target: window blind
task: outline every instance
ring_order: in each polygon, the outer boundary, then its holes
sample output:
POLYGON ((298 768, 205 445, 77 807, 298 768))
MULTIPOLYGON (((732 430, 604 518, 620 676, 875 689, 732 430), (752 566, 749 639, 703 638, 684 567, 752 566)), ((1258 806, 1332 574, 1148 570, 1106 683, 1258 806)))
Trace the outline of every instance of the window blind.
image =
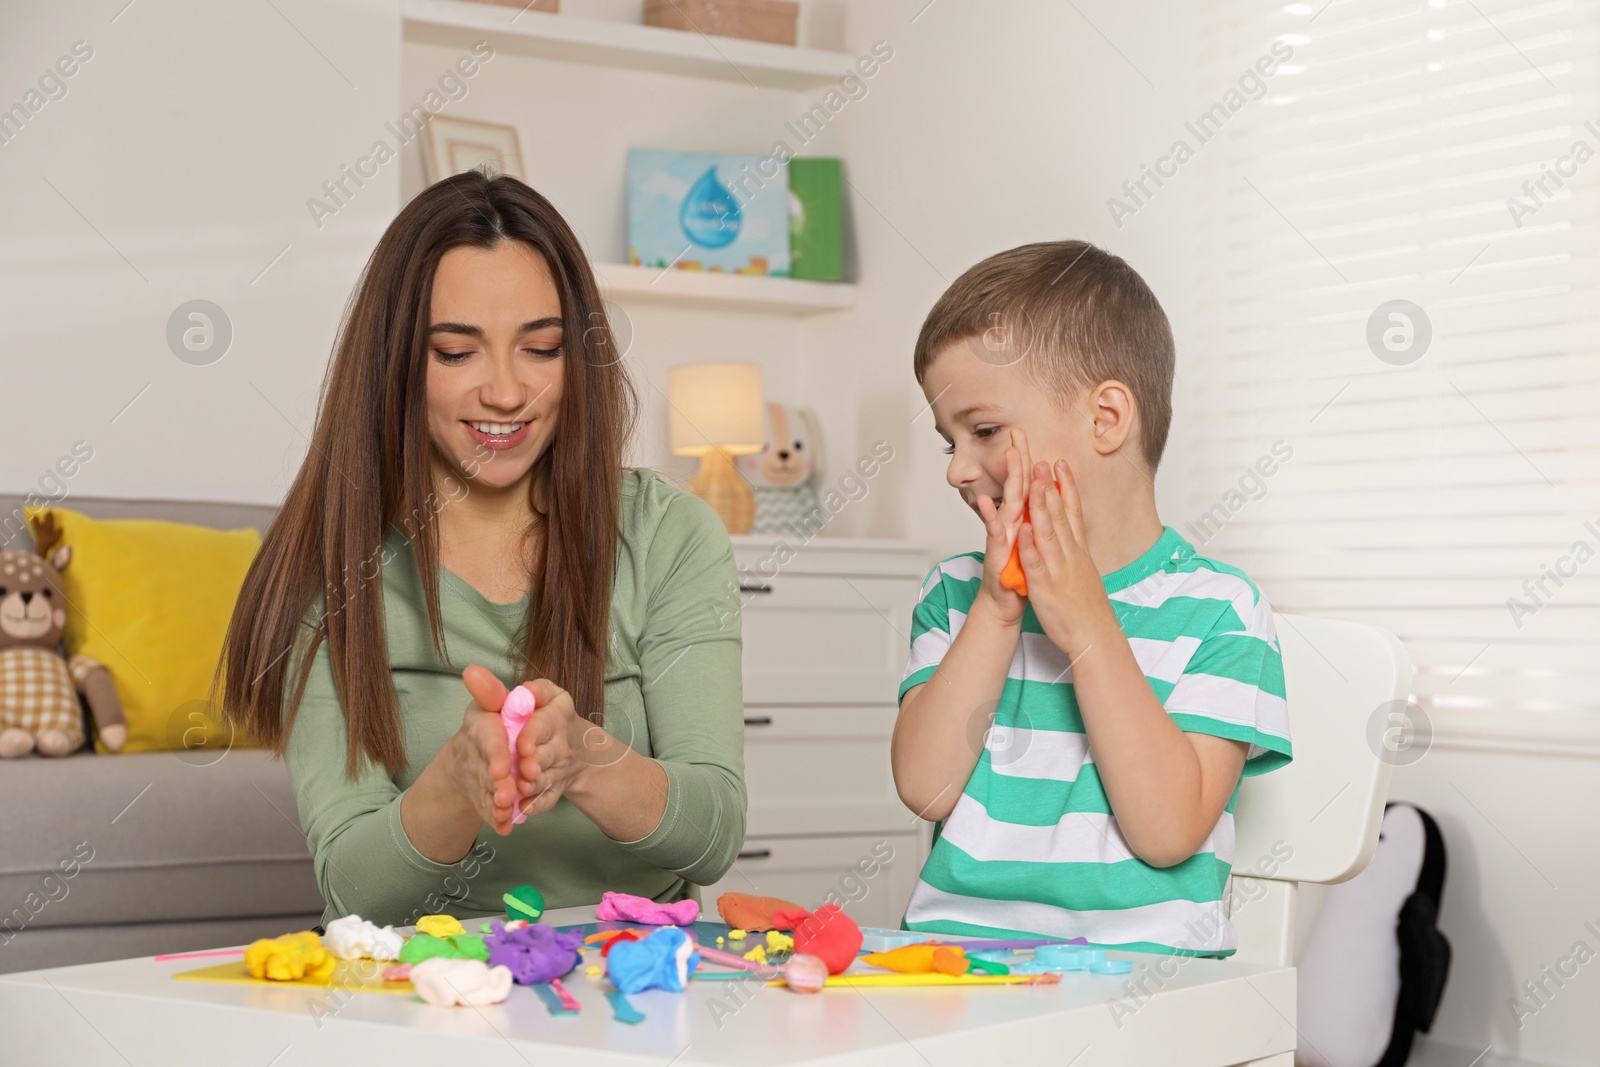
POLYGON ((1213 0, 1205 35, 1203 99, 1215 101, 1275 42, 1294 53, 1197 153, 1196 347, 1180 356, 1193 433, 1184 455, 1182 531, 1206 553, 1245 567, 1279 610, 1372 622, 1398 633, 1416 664, 1415 698, 1439 729, 1454 715, 1505 716, 1507 727, 1600 710, 1600 228, 1596 205, 1600 181, 1600 7, 1590 0, 1506 4, 1481 0, 1316 0, 1259 9, 1213 0))

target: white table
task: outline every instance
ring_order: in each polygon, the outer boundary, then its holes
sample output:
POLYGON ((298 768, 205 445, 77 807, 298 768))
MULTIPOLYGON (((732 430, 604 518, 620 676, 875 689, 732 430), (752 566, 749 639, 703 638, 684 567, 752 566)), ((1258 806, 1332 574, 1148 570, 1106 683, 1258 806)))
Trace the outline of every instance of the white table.
MULTIPOLYGON (((494 1067, 498 1065, 786 1065, 964 1067, 986 1064, 1152 1067, 1227 1067, 1280 1055, 1295 1047, 1295 969, 1227 961, 1110 953, 1134 961, 1134 971, 1121 977, 1070 973, 1056 986, 1008 987, 833 989, 808 997, 777 987, 761 988, 730 1016, 711 1007, 743 983, 692 981, 684 995, 653 991, 628 998, 648 1019, 634 1027, 615 1021, 596 979, 578 970, 565 983, 583 1007, 577 1017, 552 1017, 532 990, 518 986, 504 1003, 483 1009, 430 1007, 414 996, 176 981, 170 975, 225 960, 200 958, 158 962, 145 958, 0 975, 0 1064, 167 1067, 209 1064, 267 1067, 401 1065, 494 1067), (1141 979, 1151 995, 1131 999, 1124 987, 1141 979), (1116 1017, 1109 1002, 1118 997, 1134 1012, 1116 1017)), ((559 925, 591 921, 592 908, 551 911, 544 921, 559 925)))

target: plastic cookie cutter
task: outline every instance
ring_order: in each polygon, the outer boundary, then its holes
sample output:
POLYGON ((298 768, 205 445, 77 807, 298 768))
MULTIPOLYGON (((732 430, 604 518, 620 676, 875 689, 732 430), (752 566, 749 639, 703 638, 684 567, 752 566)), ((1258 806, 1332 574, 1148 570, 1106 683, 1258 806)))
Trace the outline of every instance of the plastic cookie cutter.
POLYGON ((894 929, 863 927, 861 931, 863 938, 862 952, 887 952, 903 947, 924 942, 931 939, 926 935, 915 932, 894 929))
POLYGON ((1080 948, 1062 945, 1047 945, 1035 948, 1033 961, 1013 965, 1012 970, 1018 973, 1034 974, 1039 973, 1063 973, 1071 971, 1085 971, 1090 973, 1111 975, 1129 973, 1132 968, 1131 962, 1126 960, 1108 960, 1104 949, 1092 948, 1080 948))

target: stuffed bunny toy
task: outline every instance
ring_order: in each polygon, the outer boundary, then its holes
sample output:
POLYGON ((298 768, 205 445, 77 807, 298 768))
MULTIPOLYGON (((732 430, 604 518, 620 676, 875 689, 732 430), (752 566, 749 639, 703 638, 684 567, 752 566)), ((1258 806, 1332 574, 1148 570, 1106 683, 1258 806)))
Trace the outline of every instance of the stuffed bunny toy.
POLYGON ((812 411, 771 402, 765 404, 764 423, 765 451, 737 458, 739 472, 752 486, 756 501, 756 514, 750 533, 757 534, 791 533, 805 537, 826 521, 820 510, 811 481, 821 462, 821 440, 812 411))
POLYGON ((68 756, 83 746, 86 737, 78 692, 83 692, 105 746, 115 752, 126 742, 126 729, 122 706, 109 674, 102 664, 83 655, 64 659, 59 648, 68 612, 61 573, 72 559, 70 546, 53 547, 59 536, 50 525, 41 528, 38 554, 7 549, 0 550, 0 758, 17 758, 35 750, 46 756, 68 756))

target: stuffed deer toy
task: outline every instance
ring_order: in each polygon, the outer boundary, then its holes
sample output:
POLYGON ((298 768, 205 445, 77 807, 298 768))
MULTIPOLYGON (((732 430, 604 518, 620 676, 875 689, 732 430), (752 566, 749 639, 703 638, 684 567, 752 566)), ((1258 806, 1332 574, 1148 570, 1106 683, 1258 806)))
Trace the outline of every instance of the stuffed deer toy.
POLYGON ((59 647, 67 616, 62 573, 73 555, 70 546, 55 546, 61 536, 52 519, 36 529, 37 553, 0 549, 0 758, 16 758, 36 751, 45 756, 68 756, 83 746, 85 735, 79 693, 85 697, 104 745, 113 752, 121 748, 127 738, 123 709, 109 673, 99 662, 84 656, 63 657, 59 647))

